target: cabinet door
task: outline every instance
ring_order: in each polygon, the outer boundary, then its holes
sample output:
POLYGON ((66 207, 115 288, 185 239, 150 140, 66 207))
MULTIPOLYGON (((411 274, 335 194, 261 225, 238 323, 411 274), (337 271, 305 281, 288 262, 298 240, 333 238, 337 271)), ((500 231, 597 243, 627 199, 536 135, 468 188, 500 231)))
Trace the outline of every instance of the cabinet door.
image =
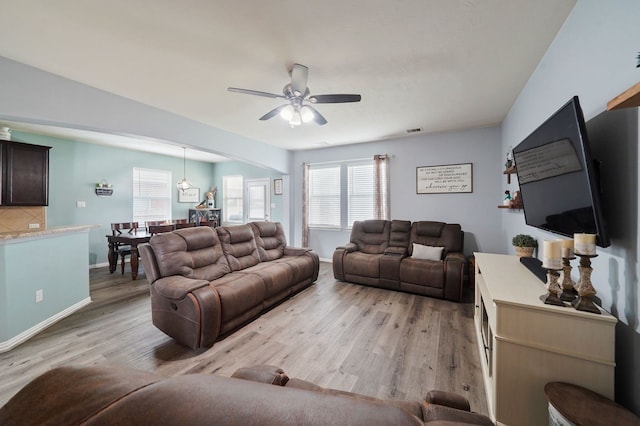
POLYGON ((20 206, 48 206, 48 181, 49 147, 11 142, 2 143, 2 155, 3 175, 1 205, 20 206))

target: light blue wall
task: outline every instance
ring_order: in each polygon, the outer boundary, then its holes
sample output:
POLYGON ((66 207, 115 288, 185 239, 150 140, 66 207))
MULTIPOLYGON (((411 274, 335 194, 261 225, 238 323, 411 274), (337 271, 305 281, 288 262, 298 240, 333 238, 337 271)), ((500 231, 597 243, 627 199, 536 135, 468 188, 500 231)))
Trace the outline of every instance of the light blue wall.
MULTIPOLYGON (((134 167, 171 171, 173 181, 177 182, 183 177, 184 169, 183 159, 138 151, 122 149, 15 131, 12 135, 12 140, 41 145, 51 146, 50 155, 50 184, 49 205, 46 209, 47 227, 98 224, 100 228, 92 229, 89 235, 89 265, 107 263, 107 246, 105 235, 111 233, 110 226, 111 222, 123 222, 132 220, 133 179, 132 175, 134 167), (95 184, 104 179, 113 185, 114 195, 107 197, 100 197, 95 194, 95 184), (76 201, 85 201, 86 208, 76 208, 76 201)), ((187 160, 186 165, 187 176, 194 186, 200 188, 200 198, 205 199, 204 193, 213 185, 214 164, 187 160)), ((177 189, 173 192, 172 207, 172 219, 187 218, 189 209, 198 203, 178 203, 177 189)))
POLYGON ((218 192, 216 198, 216 207, 222 207, 222 177, 230 175, 242 175, 245 182, 251 179, 259 179, 268 178, 270 181, 270 203, 272 206, 270 210, 270 221, 275 222, 284 222, 286 218, 284 217, 283 206, 289 194, 275 195, 273 189, 273 179, 283 179, 282 174, 274 170, 245 163, 236 161, 228 162, 218 163, 214 169, 213 180, 218 188, 218 192))
MULTIPOLYGON (((298 200, 302 200, 301 167, 302 162, 317 163, 355 159, 372 158, 376 154, 390 154, 390 214, 392 219, 441 221, 460 224, 465 232, 465 253, 470 254, 474 251, 496 252, 500 250, 500 223, 497 206, 502 203, 505 180, 502 174, 503 167, 494 160, 500 156, 500 129, 495 127, 463 131, 420 135, 398 139, 305 151, 294 153, 294 164, 290 168, 293 172, 292 210, 294 242, 299 246, 301 239, 301 211, 298 200), (473 192, 457 194, 416 194, 416 167, 460 163, 472 163, 473 177, 473 192)), ((330 259, 335 248, 349 241, 350 229, 337 230, 311 230, 308 245, 318 252, 321 258, 330 259)))
MULTIPOLYGON (((636 57, 640 49, 640 3, 636 0, 578 0, 574 9, 511 109, 502 126, 502 152, 517 144, 556 110, 574 95, 578 95, 587 121, 593 119, 606 109, 606 103, 623 91, 640 81, 640 69, 636 68, 636 57)), ((620 321, 616 329, 616 400, 640 415, 640 293, 638 289, 638 248, 640 243, 638 232, 638 107, 611 118, 612 122, 619 120, 618 131, 609 132, 610 141, 601 142, 608 135, 594 135, 594 151, 604 159, 602 184, 605 192, 605 214, 611 230, 612 246, 606 249, 597 248, 599 256, 592 261, 593 271, 592 279, 605 308, 617 316, 620 321)), ((523 215, 501 212, 501 252, 513 252, 509 242, 514 233, 529 233, 540 240, 554 238, 554 235, 525 225, 523 215)), ((502 156, 495 161, 497 166, 505 160, 502 156)))
POLYGON ((89 298, 89 277, 86 256, 88 245, 85 231, 71 234, 47 236, 36 239, 23 238, 0 243, 0 309, 2 322, 0 322, 0 343, 5 343, 25 331, 47 320, 68 308, 89 298), (43 300, 39 303, 35 303, 35 291, 43 289, 43 300), (79 265, 75 269, 68 265, 79 265))
POLYGON ((0 56, 0 92, 2 96, 0 104, 0 119, 31 123, 47 124, 119 135, 135 136, 165 141, 181 146, 196 148, 267 167, 286 173, 290 159, 288 151, 256 141, 124 98, 5 58, 0 56))

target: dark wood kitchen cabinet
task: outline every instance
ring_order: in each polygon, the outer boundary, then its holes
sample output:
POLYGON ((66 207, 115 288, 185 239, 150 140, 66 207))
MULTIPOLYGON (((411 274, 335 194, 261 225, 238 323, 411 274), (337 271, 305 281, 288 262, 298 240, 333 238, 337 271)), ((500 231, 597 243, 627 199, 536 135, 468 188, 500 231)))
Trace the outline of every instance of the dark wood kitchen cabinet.
POLYGON ((49 160, 49 153, 50 147, 3 140, 0 140, 0 163, 1 167, 0 180, 0 206, 47 206, 49 184, 48 180, 49 160))

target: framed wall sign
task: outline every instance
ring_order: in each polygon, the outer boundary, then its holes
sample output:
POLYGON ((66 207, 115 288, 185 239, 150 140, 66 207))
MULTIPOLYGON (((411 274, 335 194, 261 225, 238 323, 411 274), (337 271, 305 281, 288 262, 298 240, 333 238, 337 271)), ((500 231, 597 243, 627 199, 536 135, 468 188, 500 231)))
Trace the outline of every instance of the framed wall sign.
POLYGON ((416 167, 416 194, 422 194, 453 193, 469 193, 473 192, 472 183, 472 163, 466 163, 462 164, 441 165, 433 166, 416 167))
POLYGON ((183 203, 196 203, 200 202, 199 195, 199 188, 191 188, 184 191, 178 189, 178 202, 183 203))
POLYGON ((273 184, 274 182, 274 194, 277 195, 282 195, 283 191, 283 180, 281 179, 274 179, 273 184))

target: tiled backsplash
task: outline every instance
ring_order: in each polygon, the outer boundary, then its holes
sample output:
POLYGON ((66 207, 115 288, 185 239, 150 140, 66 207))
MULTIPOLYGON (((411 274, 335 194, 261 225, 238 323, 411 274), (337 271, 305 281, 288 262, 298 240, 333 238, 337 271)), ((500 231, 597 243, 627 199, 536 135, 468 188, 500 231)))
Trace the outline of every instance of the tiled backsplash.
POLYGON ((6 232, 25 231, 37 229, 46 229, 46 222, 45 207, 37 206, 35 207, 0 207, 0 232, 6 232))

